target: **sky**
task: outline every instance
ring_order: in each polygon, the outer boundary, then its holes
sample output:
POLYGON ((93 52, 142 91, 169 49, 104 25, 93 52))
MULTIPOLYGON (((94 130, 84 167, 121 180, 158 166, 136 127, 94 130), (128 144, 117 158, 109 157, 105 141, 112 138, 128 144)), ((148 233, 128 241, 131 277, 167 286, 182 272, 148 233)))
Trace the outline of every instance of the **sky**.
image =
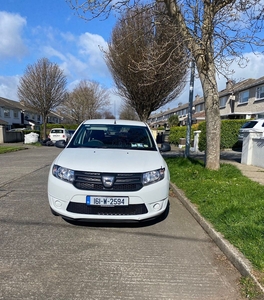
MULTIPOLYGON (((118 118, 121 100, 114 92, 114 82, 106 65, 102 49, 106 51, 116 19, 112 17, 106 20, 96 19, 88 22, 78 17, 65 0, 5 0, 0 2, 0 96, 12 100, 18 101, 17 90, 19 79, 25 72, 28 65, 35 64, 39 58, 47 57, 52 63, 57 63, 67 77, 68 87, 69 92, 82 80, 89 80, 99 82, 103 88, 109 90, 111 103, 110 111, 118 118)), ((247 68, 241 69, 233 63, 232 68, 236 71, 232 78, 241 80, 249 78, 258 78, 264 76, 264 55, 259 53, 258 55, 249 52, 245 54, 250 59, 247 68)), ((189 83, 177 100, 166 105, 163 109, 178 107, 178 103, 187 103, 189 99, 189 83)), ((194 86, 194 95, 203 95, 200 83, 196 80, 194 86)), ((218 87, 219 91, 225 88, 226 78, 218 77, 218 87)))

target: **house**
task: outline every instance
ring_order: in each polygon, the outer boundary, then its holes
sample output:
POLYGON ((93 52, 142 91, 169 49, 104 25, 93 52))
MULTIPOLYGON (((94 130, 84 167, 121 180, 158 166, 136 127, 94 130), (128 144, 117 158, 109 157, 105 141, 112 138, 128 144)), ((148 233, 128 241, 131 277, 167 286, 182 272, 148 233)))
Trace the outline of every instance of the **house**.
MULTIPOLYGON (((148 120, 148 124, 153 128, 161 126, 167 126, 170 116, 174 115, 178 115, 179 121, 182 126, 186 125, 187 120, 188 116, 189 107, 189 103, 184 103, 186 104, 179 103, 178 107, 176 108, 170 109, 166 111, 153 114, 151 114, 148 120)), ((197 94, 193 103, 192 119, 193 123, 195 123, 206 120, 205 119, 205 111, 203 98, 202 98, 198 95, 197 94)))
MULTIPOLYGON (((222 119, 243 119, 264 118, 264 77, 257 79, 247 79, 237 83, 231 80, 227 81, 225 89, 219 92, 219 101, 220 115, 222 119)), ((172 109, 162 112, 151 114, 148 120, 149 125, 153 128, 166 125, 170 116, 176 114, 179 116, 180 125, 186 125, 189 108, 189 103, 183 104, 180 103, 177 108, 172 109)), ((192 123, 196 123, 205 120, 205 105, 203 97, 197 95, 193 101, 192 114, 192 123)))
MULTIPOLYGON (((0 125, 4 125, 7 130, 14 128, 21 128, 23 127, 33 129, 39 129, 39 125, 43 124, 42 116, 33 110, 26 107, 20 102, 15 101, 0 97, 0 125)), ((59 115, 53 112, 48 115, 48 123, 57 123, 55 124, 61 123, 62 119, 59 115)))
POLYGON ((220 112, 221 118, 226 119, 248 119, 259 118, 264 117, 264 77, 257 79, 247 79, 243 81, 236 83, 232 81, 228 81, 226 85, 226 89, 219 92, 220 104, 220 112))

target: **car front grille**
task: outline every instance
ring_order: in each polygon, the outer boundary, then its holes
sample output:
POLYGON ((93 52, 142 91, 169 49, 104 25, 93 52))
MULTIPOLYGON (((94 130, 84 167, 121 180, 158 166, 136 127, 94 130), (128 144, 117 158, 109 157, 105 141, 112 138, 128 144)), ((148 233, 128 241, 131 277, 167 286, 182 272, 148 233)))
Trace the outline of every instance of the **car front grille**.
POLYGON ((111 215, 118 216, 135 215, 146 214, 148 211, 145 205, 146 204, 136 204, 125 206, 104 207, 100 206, 91 205, 87 205, 84 203, 80 203, 70 202, 67 208, 68 213, 69 212, 81 214, 92 215, 111 215))
POLYGON ((107 174, 91 172, 75 171, 75 180, 73 184, 76 188, 82 190, 105 191, 137 191, 141 189, 143 185, 142 184, 142 173, 117 173, 107 174), (102 178, 104 176, 114 176, 114 182, 112 186, 108 188, 104 186, 102 178))

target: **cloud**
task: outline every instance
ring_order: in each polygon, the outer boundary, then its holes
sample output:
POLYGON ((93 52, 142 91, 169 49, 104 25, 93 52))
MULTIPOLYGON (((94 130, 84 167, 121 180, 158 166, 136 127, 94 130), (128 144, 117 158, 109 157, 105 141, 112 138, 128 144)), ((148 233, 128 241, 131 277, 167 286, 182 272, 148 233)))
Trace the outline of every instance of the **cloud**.
MULTIPOLYGON (((251 52, 249 53, 244 53, 244 57, 248 59, 248 61, 247 65, 243 68, 240 67, 237 62, 233 62, 230 67, 234 72, 232 76, 230 76, 230 80, 231 78, 237 82, 250 78, 257 79, 264 76, 263 66, 264 64, 264 54, 258 52, 254 54, 255 53, 251 52)), ((225 89, 226 83, 226 78, 222 77, 220 77, 218 81, 218 86, 219 90, 225 89)))
POLYGON ((104 77, 109 75, 109 71, 105 63, 103 51, 107 50, 108 45, 106 41, 104 40, 102 36, 96 34, 92 34, 87 32, 86 33, 81 35, 79 38, 79 44, 80 48, 79 52, 83 58, 84 56, 89 66, 92 70, 92 72, 104 77))
POLYGON ((17 91, 17 87, 19 83, 19 76, 0 76, 0 96, 8 99, 18 101, 17 91))
POLYGON ((1 36, 0 43, 0 61, 9 58, 21 58, 25 55, 27 51, 27 47, 22 39, 21 34, 23 29, 26 25, 26 19, 17 14, 7 13, 9 12, 0 11, 0 38, 1 36))

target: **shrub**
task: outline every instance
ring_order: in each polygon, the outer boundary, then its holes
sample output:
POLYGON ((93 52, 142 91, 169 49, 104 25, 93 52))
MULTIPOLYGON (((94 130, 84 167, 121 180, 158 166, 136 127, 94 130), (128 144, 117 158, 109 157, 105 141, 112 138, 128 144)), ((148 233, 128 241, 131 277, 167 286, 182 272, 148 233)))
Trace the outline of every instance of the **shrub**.
MULTIPOLYGON (((220 148, 223 149, 233 148, 237 148, 241 147, 241 145, 238 141, 238 134, 239 130, 244 123, 248 121, 249 120, 241 119, 233 119, 231 120, 222 120, 221 123, 221 135, 220 148)), ((202 122, 198 124, 198 128, 201 132, 199 138, 199 151, 205 151, 206 147, 206 122, 202 122)))
MULTIPOLYGON (((180 143, 180 139, 182 138, 186 138, 187 130, 187 126, 175 126, 170 129, 169 140, 170 143, 175 145, 179 145, 180 143)), ((191 140, 193 140, 194 136, 194 131, 197 130, 197 126, 198 125, 194 124, 191 129, 191 140)))

